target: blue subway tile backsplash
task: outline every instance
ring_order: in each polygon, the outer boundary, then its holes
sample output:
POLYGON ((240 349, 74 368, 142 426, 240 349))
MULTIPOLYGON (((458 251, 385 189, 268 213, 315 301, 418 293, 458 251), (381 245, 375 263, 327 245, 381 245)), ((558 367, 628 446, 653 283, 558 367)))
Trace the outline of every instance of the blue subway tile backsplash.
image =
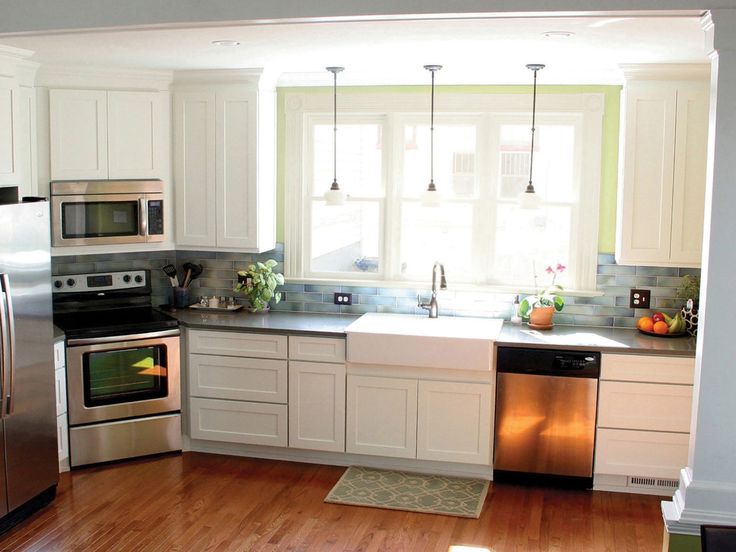
MULTIPOLYGON (((245 303, 243 296, 233 291, 236 280, 236 272, 253 262, 274 259, 279 263, 275 270, 283 271, 284 251, 283 244, 278 244, 276 249, 259 254, 201 251, 158 251, 137 253, 63 256, 51 259, 54 275, 62 274, 143 268, 152 270, 153 304, 167 304, 170 300, 171 288, 169 280, 160 269, 170 262, 179 268, 181 280, 184 276, 182 265, 186 262, 201 263, 205 271, 191 284, 193 300, 202 295, 235 296, 238 302, 245 303)), ((555 323, 586 326, 635 327, 636 318, 652 312, 647 310, 629 308, 629 294, 632 287, 651 289, 652 308, 675 312, 685 301, 676 297, 676 291, 684 275, 700 275, 699 269, 689 268, 617 265, 612 254, 599 253, 595 288, 603 295, 593 297, 567 296, 565 309, 555 315, 555 323)), ((362 314, 368 312, 422 314, 426 312, 416 306, 416 295, 420 292, 424 301, 429 297, 428 285, 417 289, 363 286, 340 284, 301 284, 287 281, 280 289, 283 301, 271 307, 276 311, 362 314), (353 305, 335 305, 333 293, 339 291, 353 294, 353 305)), ((439 292, 440 315, 511 318, 515 293, 453 290, 451 281, 450 290, 439 292)))

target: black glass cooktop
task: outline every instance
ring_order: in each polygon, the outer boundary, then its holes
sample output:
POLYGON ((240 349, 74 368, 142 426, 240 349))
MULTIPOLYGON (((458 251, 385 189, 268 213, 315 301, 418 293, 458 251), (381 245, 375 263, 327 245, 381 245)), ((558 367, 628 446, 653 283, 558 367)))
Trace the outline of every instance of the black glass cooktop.
POLYGON ((135 334, 170 329, 178 327, 177 320, 149 306, 143 307, 113 308, 112 309, 61 313, 54 314, 54 324, 64 331, 67 338, 82 338, 135 334))

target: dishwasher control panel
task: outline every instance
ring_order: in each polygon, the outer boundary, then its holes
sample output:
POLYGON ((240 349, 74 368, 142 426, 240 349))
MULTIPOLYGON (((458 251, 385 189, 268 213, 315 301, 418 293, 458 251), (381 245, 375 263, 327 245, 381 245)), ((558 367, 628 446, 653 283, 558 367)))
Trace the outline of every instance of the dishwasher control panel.
POLYGON ((600 352, 531 348, 499 347, 497 353, 496 364, 498 373, 513 373, 571 377, 598 378, 600 373, 600 361, 601 357, 600 352))

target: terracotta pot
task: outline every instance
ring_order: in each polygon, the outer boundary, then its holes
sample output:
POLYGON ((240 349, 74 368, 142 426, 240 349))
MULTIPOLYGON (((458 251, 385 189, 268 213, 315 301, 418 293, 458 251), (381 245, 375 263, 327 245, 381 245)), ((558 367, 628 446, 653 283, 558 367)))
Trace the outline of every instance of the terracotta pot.
POLYGON ((542 307, 534 307, 531 311, 529 317, 529 323, 538 326, 552 326, 553 322, 552 321, 555 310, 554 306, 544 306, 542 307))

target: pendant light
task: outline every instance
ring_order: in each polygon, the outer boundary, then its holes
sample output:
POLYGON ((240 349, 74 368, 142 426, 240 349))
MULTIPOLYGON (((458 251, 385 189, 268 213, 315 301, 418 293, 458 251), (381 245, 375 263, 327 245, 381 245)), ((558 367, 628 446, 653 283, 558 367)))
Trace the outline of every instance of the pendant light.
POLYGON ((519 204, 522 209, 535 209, 539 207, 540 200, 539 195, 535 190, 532 182, 534 147, 535 126, 536 104, 537 82, 537 72, 546 66, 543 64, 527 64, 526 67, 534 73, 532 114, 531 137, 530 158, 529 181, 527 187, 519 196, 519 204))
POLYGON ((427 188, 423 194, 422 199, 422 206, 435 207, 440 204, 440 195, 436 188, 433 177, 434 161, 434 143, 433 139, 434 127, 434 105, 435 83, 435 72, 443 68, 441 65, 426 65, 423 67, 431 73, 431 107, 430 130, 430 180, 427 188))
POLYGON ((326 67, 326 70, 333 74, 333 168, 334 172, 333 181, 329 190, 323 195, 327 206, 339 206, 344 204, 346 200, 346 196, 345 192, 341 190, 338 184, 336 176, 337 170, 337 80, 337 74, 343 71, 344 67, 326 67))

